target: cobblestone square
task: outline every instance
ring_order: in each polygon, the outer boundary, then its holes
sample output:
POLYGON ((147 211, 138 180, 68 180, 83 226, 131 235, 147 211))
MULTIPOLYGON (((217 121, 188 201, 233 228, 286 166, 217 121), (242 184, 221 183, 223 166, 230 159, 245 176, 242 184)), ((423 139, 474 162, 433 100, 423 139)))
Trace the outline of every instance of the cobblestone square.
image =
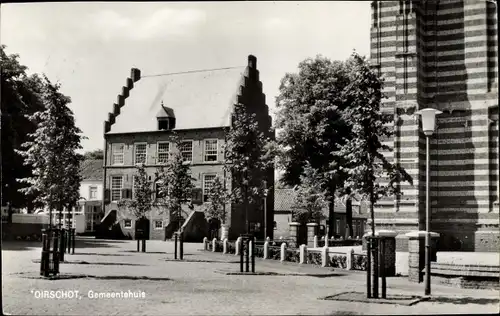
MULTIPOLYGON (((60 273, 64 278, 57 280, 43 280, 39 275, 40 245, 35 242, 4 242, 2 249, 2 274, 3 312, 8 314, 27 315, 322 315, 349 314, 395 314, 494 313, 499 311, 498 290, 470 290, 434 285, 432 299, 410 306, 342 301, 324 300, 325 297, 348 292, 364 292, 366 274, 329 268, 318 268, 295 264, 283 264, 278 261, 256 259, 255 275, 239 275, 238 256, 202 251, 202 244, 185 244, 185 261, 174 261, 174 243, 167 241, 147 241, 147 253, 137 253, 135 241, 108 241, 88 239, 78 239, 75 255, 66 255, 66 263, 61 264, 60 273), (68 291, 65 298, 50 297, 43 291, 68 291), (76 291, 79 295, 70 298, 76 291)), ((395 295, 422 296, 425 285, 409 283, 405 277, 388 278, 388 296, 395 295)))

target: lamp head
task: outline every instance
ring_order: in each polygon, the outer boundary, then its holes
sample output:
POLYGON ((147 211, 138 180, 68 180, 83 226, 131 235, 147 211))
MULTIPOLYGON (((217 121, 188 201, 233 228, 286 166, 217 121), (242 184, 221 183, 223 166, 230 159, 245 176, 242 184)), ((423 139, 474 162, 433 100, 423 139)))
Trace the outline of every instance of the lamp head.
POLYGON ((426 136, 429 136, 433 134, 435 130, 435 119, 436 115, 442 114, 442 112, 438 110, 431 108, 425 108, 414 113, 422 116, 422 127, 423 131, 426 136))

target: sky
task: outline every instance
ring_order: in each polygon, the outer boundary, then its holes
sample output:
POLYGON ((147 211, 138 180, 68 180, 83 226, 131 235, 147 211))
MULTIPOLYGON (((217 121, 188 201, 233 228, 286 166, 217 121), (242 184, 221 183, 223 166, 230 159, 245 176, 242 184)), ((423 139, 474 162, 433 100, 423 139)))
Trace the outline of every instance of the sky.
POLYGON ((77 125, 87 138, 81 142, 85 152, 103 147, 103 124, 133 67, 139 68, 143 75, 238 66, 246 66, 248 54, 255 54, 267 103, 274 115, 275 103, 281 78, 287 73, 297 71, 297 66, 302 60, 320 54, 334 60, 346 60, 354 49, 362 55, 368 56, 370 44, 370 2, 359 1, 303 2, 192 2, 36 3, 2 4, 0 11, 0 42, 7 46, 7 54, 20 54, 19 62, 29 68, 28 73, 45 73, 51 81, 61 83, 61 92, 73 99, 70 107, 74 113, 77 125))

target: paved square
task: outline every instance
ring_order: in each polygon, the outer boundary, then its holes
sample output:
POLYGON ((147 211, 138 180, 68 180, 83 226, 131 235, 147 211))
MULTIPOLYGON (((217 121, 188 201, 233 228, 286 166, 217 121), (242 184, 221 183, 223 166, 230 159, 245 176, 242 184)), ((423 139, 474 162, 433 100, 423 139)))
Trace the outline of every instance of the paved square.
MULTIPOLYGON (((4 313, 23 315, 321 315, 352 314, 395 314, 496 313, 499 308, 499 292, 494 290, 469 290, 433 285, 433 299, 410 306, 361 302, 323 300, 325 297, 347 292, 364 292, 366 275, 361 272, 352 272, 336 269, 314 267, 269 260, 256 259, 256 275, 239 274, 238 256, 202 251, 202 244, 184 244, 185 261, 174 260, 174 246, 172 242, 148 241, 148 253, 137 253, 135 241, 111 241, 79 239, 75 255, 65 255, 67 262, 60 265, 61 280, 47 280, 39 277, 40 244, 35 242, 5 242, 2 246, 2 300, 4 313)), ((424 285, 409 283, 405 277, 388 278, 387 295, 424 295, 424 285)))

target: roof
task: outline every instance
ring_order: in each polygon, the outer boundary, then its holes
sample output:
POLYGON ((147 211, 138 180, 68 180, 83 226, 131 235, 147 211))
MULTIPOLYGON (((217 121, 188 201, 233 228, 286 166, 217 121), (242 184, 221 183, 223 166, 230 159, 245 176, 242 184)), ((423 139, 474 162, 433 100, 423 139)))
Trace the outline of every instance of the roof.
MULTIPOLYGON (((291 211, 295 200, 296 192, 294 189, 275 189, 275 211, 291 211)), ((335 207, 334 211, 337 213, 345 213, 346 209, 345 204, 339 199, 335 199, 335 207)), ((328 212, 328 208, 324 211, 328 212)))
POLYGON ((91 180, 102 181, 103 179, 103 160, 101 159, 88 159, 83 161, 81 166, 81 170, 80 172, 83 178, 83 180, 91 180))
POLYGON ((157 131, 157 116, 167 116, 176 118, 176 129, 192 129, 222 127, 230 126, 230 114, 241 86, 244 82, 244 74, 247 70, 243 67, 239 68, 164 76, 144 77, 134 83, 134 87, 130 90, 130 94, 111 128, 108 134, 138 132, 157 131), (173 112, 162 110, 162 105, 173 112))

